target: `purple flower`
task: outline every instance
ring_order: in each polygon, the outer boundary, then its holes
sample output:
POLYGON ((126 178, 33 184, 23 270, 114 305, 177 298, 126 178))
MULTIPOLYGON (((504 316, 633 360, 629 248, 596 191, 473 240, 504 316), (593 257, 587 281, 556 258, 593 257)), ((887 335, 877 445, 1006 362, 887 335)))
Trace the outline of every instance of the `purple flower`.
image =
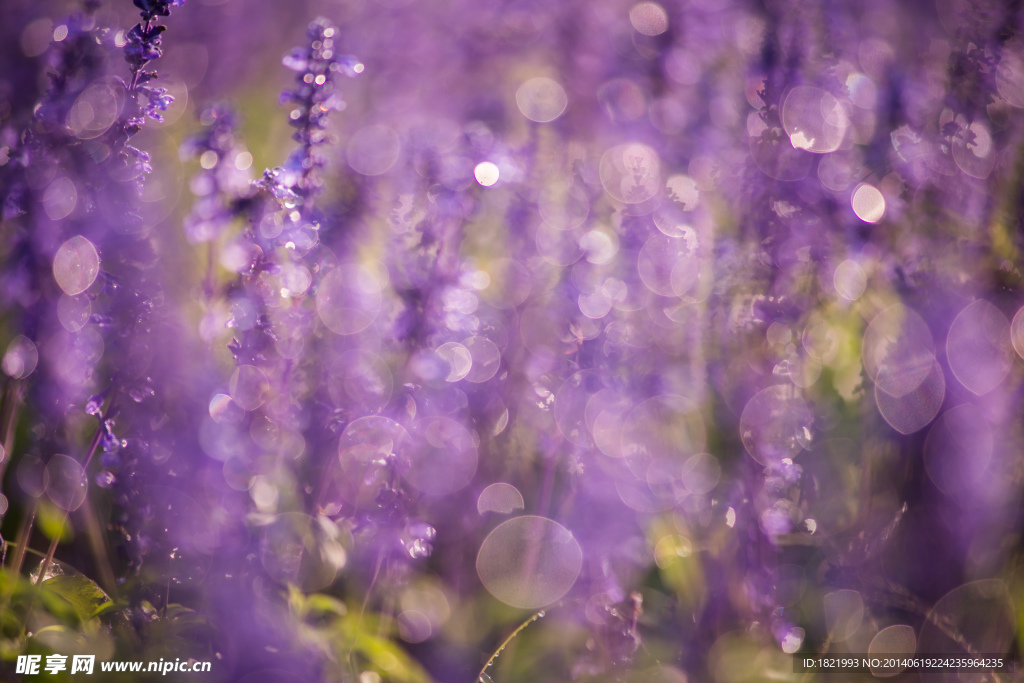
POLYGON ((683 1, 561 2, 350 3, 306 26, 304 6, 232 0, 197 3, 165 22, 180 0, 135 0, 139 23, 117 32, 99 3, 88 0, 77 17, 57 20, 48 3, 7 0, 0 30, 0 478, 5 570, 39 584, 9 581, 0 635, 13 651, 62 654, 60 634, 114 640, 116 656, 151 661, 211 660, 215 680, 497 680, 521 674, 544 680, 786 677, 796 655, 862 650, 1006 654, 1021 637, 1010 590, 1020 535, 1020 358, 1024 356, 1017 163, 1024 143, 1024 53, 1014 4, 940 2, 930 11, 890 0, 825 4, 683 1))

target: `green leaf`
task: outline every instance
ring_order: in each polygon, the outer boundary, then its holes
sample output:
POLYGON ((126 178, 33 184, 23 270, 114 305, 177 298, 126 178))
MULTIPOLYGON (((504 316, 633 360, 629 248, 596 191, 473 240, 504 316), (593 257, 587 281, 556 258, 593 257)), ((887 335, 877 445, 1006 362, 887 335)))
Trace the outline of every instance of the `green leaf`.
POLYGON ((165 620, 172 623, 175 631, 183 634, 195 630, 210 628, 210 624, 205 616, 194 610, 179 604, 169 604, 166 609, 164 615, 165 620))
POLYGON ((317 617, 329 615, 341 616, 345 616, 348 610, 345 604, 339 600, 330 596, 318 593, 307 596, 304 606, 305 612, 311 616, 317 617))
POLYGON ((337 625, 339 652, 344 656, 344 650, 349 648, 363 658, 369 667, 375 669, 385 680, 400 683, 429 683, 431 679, 428 673, 400 646, 389 638, 379 634, 380 630, 381 615, 365 613, 362 617, 350 611, 346 616, 339 618, 337 625))
POLYGON ((112 601, 108 601, 97 608, 93 616, 98 617, 103 616, 112 612, 116 611, 118 608, 117 604, 112 601))
POLYGON ((76 606, 63 596, 43 585, 35 585, 25 577, 13 573, 8 570, 0 570, 0 598, 5 609, 0 610, 0 641, 4 638, 22 638, 30 613, 35 610, 49 614, 48 622, 56 621, 62 624, 73 625, 81 622, 83 618, 76 606))
POLYGON ((372 667, 376 669, 389 680, 395 681, 399 683, 429 683, 430 678, 426 671, 399 646, 389 639, 369 634, 364 632, 358 636, 355 642, 355 650, 364 656, 372 667))
POLYGON ((397 643, 387 636, 388 628, 382 628, 382 616, 351 608, 343 602, 329 595, 318 593, 306 595, 292 586, 289 599, 293 613, 305 622, 306 633, 305 637, 320 644, 327 653, 332 650, 339 661, 347 660, 354 653, 362 661, 360 665, 377 671, 385 681, 400 683, 430 683, 431 679, 427 671, 397 643))
POLYGON ((67 576, 58 576, 44 581, 41 585, 68 601, 74 608, 76 613, 81 621, 86 621, 97 616, 111 608, 113 603, 97 584, 82 575, 71 575, 67 576))

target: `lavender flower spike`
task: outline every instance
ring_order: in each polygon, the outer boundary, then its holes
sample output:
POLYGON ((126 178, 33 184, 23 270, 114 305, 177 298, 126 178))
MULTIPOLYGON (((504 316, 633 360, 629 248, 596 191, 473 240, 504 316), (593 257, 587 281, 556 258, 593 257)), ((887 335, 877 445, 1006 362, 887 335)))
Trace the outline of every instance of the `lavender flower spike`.
MULTIPOLYGON (((1024 647, 1024 8, 1023 0, 562 0, 332 1, 237 0, 78 2, 81 13, 61 19, 67 0, 0 0, 0 681, 133 677, 231 683, 797 682, 807 661, 940 660, 962 668, 928 672, 929 683, 1013 674, 1024 647), (108 26, 129 11, 124 31, 108 26)), ((848 672, 880 677, 902 673, 881 665, 848 672)))
POLYGON ((294 105, 289 114, 289 124, 296 130, 292 138, 301 144, 287 160, 283 172, 276 169, 261 181, 282 201, 288 197, 284 189, 272 189, 283 185, 293 188, 306 202, 319 192, 321 181, 316 174, 326 161, 318 150, 331 140, 327 132, 327 123, 330 112, 344 109, 345 103, 335 91, 334 82, 338 72, 353 77, 363 72, 365 66, 352 56, 339 53, 336 42, 338 29, 326 19, 320 18, 311 23, 307 31, 309 46, 294 49, 283 58, 283 65, 297 73, 295 88, 281 93, 280 103, 294 105))

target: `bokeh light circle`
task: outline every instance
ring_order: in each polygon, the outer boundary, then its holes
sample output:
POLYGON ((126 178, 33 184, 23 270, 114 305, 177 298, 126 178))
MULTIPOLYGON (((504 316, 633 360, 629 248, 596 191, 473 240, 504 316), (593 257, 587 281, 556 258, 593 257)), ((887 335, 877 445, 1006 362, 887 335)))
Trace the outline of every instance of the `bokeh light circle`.
POLYGON ((696 237, 692 230, 678 238, 668 237, 663 234, 655 234, 647 240, 638 257, 638 272, 644 285, 654 293, 663 296, 683 296, 692 288, 700 274, 702 263, 698 252, 696 237))
POLYGON ((339 456, 343 464, 350 461, 364 464, 376 461, 383 461, 395 454, 401 454, 409 445, 411 439, 407 431, 395 421, 381 416, 368 416, 354 420, 344 429, 339 445, 339 456))
POLYGON ((59 454, 54 454, 46 465, 44 478, 46 494, 53 503, 61 509, 69 512, 76 510, 84 503, 88 489, 88 479, 85 470, 79 462, 70 456, 59 454))
POLYGON ((536 609, 549 605, 560 599, 572 588, 582 567, 582 549, 569 530, 551 519, 533 515, 516 517, 501 524, 490 533, 484 541, 477 556, 476 567, 480 579, 487 591, 500 601, 517 608, 536 609))
POLYGON ((377 316, 383 299, 382 292, 387 283, 387 271, 382 264, 376 264, 380 268, 369 268, 363 265, 349 263, 339 266, 326 275, 316 291, 316 306, 319 317, 330 330, 340 335, 350 335, 363 331, 373 323, 377 316))
POLYGON ((886 204, 885 199, 880 190, 872 185, 864 183, 856 187, 851 198, 851 205, 857 217, 868 223, 878 223, 885 216, 886 204))
POLYGON ((863 268, 854 260, 846 260, 836 268, 833 279, 834 287, 841 297, 849 301, 855 301, 862 296, 867 286, 867 275, 863 268))
POLYGON ((1024 359, 1024 307, 1021 307, 1014 316, 1011 325, 1010 333, 1012 345, 1018 356, 1024 359))
POLYGON ((973 393, 979 395, 985 394, 996 388, 1006 376, 1012 364, 1012 353, 1010 345, 1011 327, 1005 316, 992 304, 984 300, 977 300, 964 308, 957 316, 949 329, 946 345, 946 353, 951 372, 963 386, 973 393))
MULTIPOLYGON (((896 624, 882 629, 873 637, 868 647, 868 653, 872 659, 885 659, 894 655, 908 657, 914 655, 916 650, 917 640, 914 628, 908 625, 896 624)), ((877 666, 871 666, 871 673, 876 677, 890 677, 901 673, 906 667, 895 666, 891 667, 877 666)))
POLYGON ((501 353, 497 345, 487 337, 479 336, 473 336, 463 341, 463 347, 468 350, 471 357, 471 366, 465 377, 466 381, 479 384, 490 380, 497 372, 501 363, 501 353))
POLYGON ((92 304, 87 294, 75 296, 70 296, 62 294, 57 305, 57 315, 62 326, 69 332, 77 332, 86 326, 91 316, 92 310, 92 304))
POLYGON ((486 487, 480 494, 477 501, 477 507, 478 513, 494 512, 500 514, 510 514, 516 511, 523 510, 525 505, 523 496, 515 486, 502 482, 497 482, 486 487))
POLYGON ((795 387, 787 384, 771 386, 754 395, 747 403, 742 412, 739 424, 741 440, 746 450, 756 461, 765 466, 775 464, 786 458, 796 457, 802 450, 809 448, 812 437, 813 415, 795 387))
POLYGON ((1021 51, 1021 47, 1018 42, 1015 50, 1007 49, 1002 53, 996 71, 996 85, 1000 96, 1009 104, 1015 107, 1024 108, 1024 56, 1021 51))
POLYGON ((718 485, 722 473, 721 466, 715 456, 707 453, 699 453, 690 457, 683 465, 681 480, 686 489, 695 494, 702 495, 709 493, 718 485))
POLYGON ((612 147, 602 157, 599 169, 602 185, 610 196, 623 203, 634 204, 645 202, 655 197, 662 189, 660 157, 654 149, 644 144, 630 143, 612 147))
POLYGON ((641 2, 631 8, 629 14, 631 24, 636 31, 644 35, 655 36, 662 34, 668 29, 669 22, 667 13, 662 6, 654 2, 641 2))
MULTIPOLYGON (((949 592, 936 603, 923 622, 918 637, 918 651, 943 655, 963 656, 969 653, 1006 653, 1014 639, 1016 612, 1013 601, 1005 583, 998 579, 984 579, 962 585, 949 592)), ((934 672, 931 677, 942 682, 963 680, 955 671, 950 673, 934 672)))
POLYGON ((43 207, 45 212, 50 219, 56 221, 62 220, 72 213, 76 205, 78 197, 76 185, 69 178, 61 176, 49 184, 43 196, 43 207))
POLYGON ((437 416, 416 422, 411 431, 412 443, 409 456, 410 466, 404 476, 409 483, 417 489, 431 495, 445 495, 459 490, 469 483, 476 471, 478 460, 478 438, 459 422, 450 418, 437 416))
POLYGON ((557 81, 546 77, 537 77, 528 80, 519 87, 515 97, 517 105, 520 111, 526 118, 538 123, 546 123, 557 119, 564 111, 568 103, 568 99, 564 89, 557 81))
POLYGON ((53 267, 54 279, 67 296, 73 296, 83 293, 91 286, 98 276, 100 262, 99 255, 94 245, 85 237, 78 235, 64 242, 58 250, 54 258, 53 267))
POLYGON ((251 365, 240 365, 235 370, 229 383, 229 389, 231 397, 238 406, 249 411, 259 408, 267 399, 270 393, 270 384, 264 372, 258 367, 251 365))
POLYGON ((852 637, 860 627, 865 615, 865 605, 863 599, 858 591, 850 589, 842 589, 826 594, 823 600, 824 612, 830 640, 834 642, 842 642, 852 637))
POLYGON ((473 361, 472 355, 465 345, 456 342, 445 342, 434 351, 448 365, 448 372, 444 379, 448 383, 457 382, 467 377, 472 369, 473 361))
POLYGON ((362 175, 373 176, 384 174, 395 164, 399 157, 401 149, 400 141, 396 132, 388 126, 381 124, 373 124, 358 131, 350 140, 346 152, 346 156, 349 166, 354 170, 362 175))
POLYGON ((940 490, 961 502, 968 503, 986 489, 986 475, 995 450, 995 440, 992 426, 976 405, 966 403, 955 407, 942 414, 929 431, 924 447, 924 464, 929 477, 940 490))
POLYGON ((37 366, 39 355, 36 345, 28 338, 22 335, 18 335, 9 344, 0 363, 3 373, 16 380, 24 379, 31 375, 37 366))
POLYGON ((500 177, 500 168, 492 162, 488 161, 484 161, 477 164, 474 168, 474 176, 476 180, 481 186, 488 187, 495 185, 498 181, 500 177))
POLYGON ((783 125, 794 148, 820 154, 831 152, 839 149, 850 126, 850 118, 843 104, 829 93, 821 89, 809 86, 797 86, 790 90, 785 99, 781 115, 783 125))
POLYGON ((934 341, 929 327, 917 312, 898 303, 888 307, 875 316, 865 332, 862 345, 862 361, 867 374, 881 390, 893 397, 898 398, 916 389, 932 371, 934 360, 934 341))
POLYGON ((921 429, 931 422, 938 413, 945 397, 946 387, 944 375, 938 362, 932 358, 928 370, 917 384, 911 390, 894 395, 886 391, 883 384, 876 383, 874 397, 878 411, 889 425, 902 434, 911 434, 921 429))

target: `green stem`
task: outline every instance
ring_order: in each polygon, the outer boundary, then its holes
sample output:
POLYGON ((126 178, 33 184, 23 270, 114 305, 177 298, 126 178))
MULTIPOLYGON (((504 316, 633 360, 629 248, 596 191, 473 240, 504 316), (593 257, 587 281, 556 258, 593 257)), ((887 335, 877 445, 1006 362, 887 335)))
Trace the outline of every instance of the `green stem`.
POLYGON ((491 667, 500 654, 509 644, 516 637, 531 624, 546 615, 545 610, 540 610, 534 614, 517 627, 501 644, 498 648, 487 661, 479 673, 477 679, 478 683, 483 682, 490 683, 491 679, 486 670, 491 667))
POLYGON ((11 569, 13 574, 19 574, 24 558, 29 538, 36 514, 38 502, 35 498, 33 498, 22 521, 15 541, 16 545, 15 553, 12 559, 11 569))
POLYGON ((48 569, 54 558, 55 552, 68 517, 68 512, 65 511, 57 531, 50 543, 47 553, 40 567, 39 572, 35 583, 38 584, 42 582, 48 569))
POLYGON ((16 380, 12 380, 7 384, 3 404, 4 409, 3 416, 3 421, 0 425, 0 446, 3 450, 0 454, 0 480, 2 480, 6 468, 12 457, 17 420, 23 397, 22 383, 16 380))
POLYGON ((99 583, 108 595, 115 596, 117 586, 113 568, 110 561, 102 529, 96 515, 96 511, 90 501, 86 500, 82 513, 87 537, 99 574, 99 583))
MULTIPOLYGON (((63 531, 64 524, 68 521, 69 512, 65 511, 60 525, 56 534, 52 539, 46 555, 40 567, 39 574, 36 583, 42 582, 49 566, 52 562, 63 531)), ((87 468, 98 447, 102 431, 101 427, 98 425, 83 463, 83 468, 87 468)), ((109 407, 106 415, 109 415, 109 407)))
MULTIPOLYGON (((381 550, 378 554, 372 578, 370 584, 366 590, 365 595, 360 610, 355 631, 357 634, 361 633, 363 619, 374 587, 379 576, 385 557, 385 553, 381 550)), ((350 667, 354 674, 359 675, 353 657, 354 648, 350 648, 347 653, 347 660, 350 667)))

